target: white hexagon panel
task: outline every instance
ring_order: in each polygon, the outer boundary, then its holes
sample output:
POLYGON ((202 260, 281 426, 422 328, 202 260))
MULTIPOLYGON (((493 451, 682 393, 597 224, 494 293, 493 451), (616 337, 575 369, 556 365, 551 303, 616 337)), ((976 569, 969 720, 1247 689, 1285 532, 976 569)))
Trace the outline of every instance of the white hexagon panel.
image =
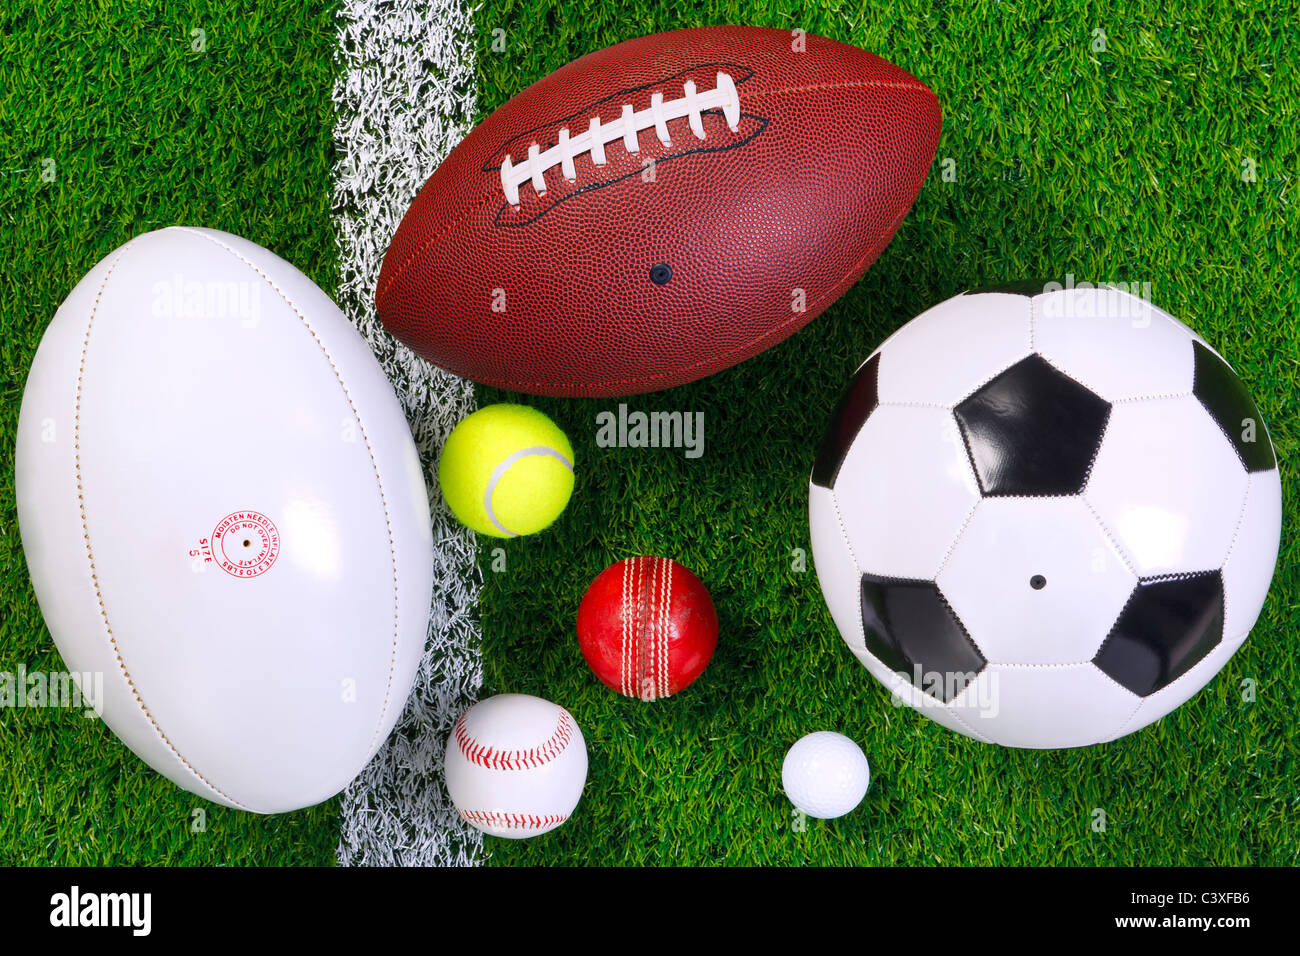
POLYGON ((1095 625, 1098 620, 1116 620, 1139 581, 1082 500, 1077 497, 1053 498, 985 498, 960 536, 936 583, 984 657, 991 663, 1018 665, 1065 665, 1091 662, 1106 634, 1095 625))
POLYGON ((851 446, 835 465, 833 497, 841 522, 849 536, 850 547, 860 570, 886 572, 907 577, 934 577, 960 528, 980 497, 959 431, 948 410, 936 407, 878 404, 874 399, 876 358, 859 370, 854 389, 854 404, 868 410, 851 446), (927 503, 923 512, 910 507, 919 498, 927 503))
POLYGON ((904 325, 881 346, 880 353, 888 351, 891 360, 880 368, 878 398, 883 403, 921 403, 951 406, 975 390, 997 372, 1031 353, 1031 301, 1022 295, 991 293, 951 298, 928 311, 920 319, 904 325))
POLYGON ((1189 327, 1147 301, 1126 291, 1069 289, 1036 297, 1033 312, 1035 350, 1048 362, 1111 403, 1139 398, 1192 393, 1194 368, 1193 343, 1201 341, 1189 327))
POLYGON ((1242 510, 1248 483, 1247 473, 1209 415, 1192 395, 1179 398, 1161 398, 1114 406, 1084 497, 1143 577, 1219 568, 1226 557, 1242 510))
POLYGON ((1115 738, 1138 710, 1143 701, 1087 662, 1074 665, 1043 667, 990 665, 950 705, 953 713, 972 736, 1008 746, 1039 749, 1084 746, 1115 738))

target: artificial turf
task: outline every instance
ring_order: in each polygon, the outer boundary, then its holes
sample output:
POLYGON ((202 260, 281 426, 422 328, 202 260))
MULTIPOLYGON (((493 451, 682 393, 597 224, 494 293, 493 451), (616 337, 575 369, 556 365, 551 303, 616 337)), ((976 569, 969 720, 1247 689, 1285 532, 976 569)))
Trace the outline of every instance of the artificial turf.
MULTIPOLYGON (((565 427, 576 448, 578 481, 573 502, 553 531, 508 545, 506 572, 483 562, 484 692, 527 691, 565 703, 586 733, 592 766, 583 800, 572 822, 534 841, 489 841, 493 864, 1294 864, 1297 860, 1297 548, 1285 533, 1272 593, 1251 639, 1204 692, 1158 724, 1104 747, 1050 752, 1008 750, 967 740, 892 702, 838 638, 808 561, 807 479, 823 427, 851 372, 889 333, 926 308, 967 288, 1072 273, 1081 280, 1150 282, 1153 301, 1186 321, 1226 355, 1258 398, 1282 464, 1287 527, 1297 506, 1291 461, 1297 437, 1297 281, 1290 261, 1300 233, 1296 211, 1298 42, 1279 17, 1205 8, 1178 13, 1153 5, 1049 4, 1025 19, 1010 5, 908 3, 802 6, 779 2, 642 6, 634 16, 610 4, 486 3, 478 23, 506 30, 506 52, 480 46, 480 105, 485 114, 527 84, 583 53, 640 33, 725 21, 807 30, 845 40, 895 60, 936 90, 946 116, 935 168, 891 246, 845 299, 790 340, 751 361, 697 384, 626 400, 632 409, 704 412, 706 452, 692 461, 675 449, 599 449, 595 416, 618 400, 536 400, 565 427), (577 651, 573 616, 586 585, 608 562, 637 553, 669 555, 695 570, 712 590, 722 623, 719 650, 702 679, 681 695, 649 705, 620 698, 594 681, 577 651), (798 737, 826 728, 860 740, 874 767, 873 786, 860 810, 837 821, 796 825, 779 783, 783 753, 798 737), (1242 700, 1245 679, 1257 681, 1255 701, 1242 700)), ((510 400, 508 393, 483 390, 482 401, 510 400)))
MULTIPOLYGON (((6 164, 0 180, 0 362, 3 366, 0 456, 0 671, 63 669, 36 605, 20 547, 13 488, 14 438, 23 384, 39 338, 58 305, 93 263, 138 233, 177 223, 212 227, 244 235, 296 264, 328 291, 338 269, 330 217, 334 27, 328 8, 287 3, 261 4, 251 13, 230 3, 138 3, 129 8, 52 1, 24 11, 9 5, 0 10, 0 152, 6 164)), ((67 709, 11 708, 0 711, 0 864, 88 864, 111 863, 243 864, 332 863, 337 842, 334 804, 271 819, 222 808, 175 787, 135 758, 102 724, 67 709)))
MULTIPOLYGON (((595 416, 619 401, 528 399, 565 427, 577 451, 577 490, 568 511, 548 533, 504 544, 505 570, 485 543, 481 608, 486 693, 533 692, 568 706, 584 730, 592 761, 586 792, 573 821, 533 841, 488 840, 491 864, 977 864, 1297 863, 1297 546, 1285 530, 1274 587, 1252 638, 1201 694, 1158 724, 1104 747, 1062 752, 1009 751, 969 741, 892 702, 841 643, 822 601, 808 552, 807 477, 822 429, 849 374, 891 331, 929 306, 967 288, 1047 275, 1150 283, 1153 302, 1188 322, 1232 362, 1260 402, 1283 468, 1284 530, 1294 522, 1298 381, 1296 245, 1300 40, 1281 14, 1230 6, 1058 3, 1023 12, 1004 4, 895 4, 489 2, 478 12, 481 114, 576 56, 638 34, 721 21, 804 29, 858 44, 904 66, 936 90, 946 116, 935 168, 892 245, 845 299, 789 341, 733 369, 693 385, 627 400, 631 409, 704 412, 705 455, 688 460, 679 449, 598 449, 595 416), (678 697, 648 705, 619 698, 592 679, 576 648, 573 619, 585 586, 608 562, 637 553, 667 554, 695 570, 712 590, 722 624, 720 648, 701 681, 678 697), (864 744, 875 776, 864 806, 842 820, 796 826, 779 785, 783 752, 804 732, 836 728, 864 744), (1244 680, 1256 681, 1255 700, 1243 700, 1244 680)), ((330 291, 336 270, 329 210, 334 36, 330 6, 266 2, 251 15, 227 3, 141 4, 131 16, 57 0, 35 12, 0 11, 0 252, 0 358, 4 367, 0 483, 0 671, 61 668, 34 601, 18 539, 12 484, 13 435, 26 368, 52 311, 93 262, 139 231, 181 221, 231 230, 275 250, 330 291), (206 51, 195 52, 193 30, 205 30, 206 51)), ((337 839, 332 805, 268 819, 219 808, 179 790, 131 756, 102 725, 67 711, 29 709, 0 712, 0 863, 330 863, 337 839), (206 812, 206 832, 192 832, 194 810, 206 812)), ((483 388, 480 403, 519 398, 483 388)))

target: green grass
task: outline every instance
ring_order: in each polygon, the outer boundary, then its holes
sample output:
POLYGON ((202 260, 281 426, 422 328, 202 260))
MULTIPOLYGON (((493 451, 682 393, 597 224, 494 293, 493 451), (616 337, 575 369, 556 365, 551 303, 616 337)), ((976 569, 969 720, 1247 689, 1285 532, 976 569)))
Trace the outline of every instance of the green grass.
MULTIPOLYGON (((704 411, 707 441, 704 458, 688 462, 679 451, 596 448, 594 416, 618 401, 537 401, 568 430, 580 461, 574 502, 552 533, 508 545, 508 571, 485 573, 482 614, 488 692, 527 691, 565 703, 585 730, 592 760, 587 789, 575 819, 547 836, 527 842, 490 841, 495 864, 1295 864, 1300 843, 1296 720, 1297 546, 1287 534, 1272 593, 1253 637, 1203 693, 1159 724, 1110 745, 1078 751, 1030 752, 988 747, 953 734, 909 710, 897 708, 844 647, 823 604, 813 570, 792 570, 794 549, 808 550, 807 475, 830 410, 853 370, 886 335, 925 308, 969 287, 1073 272, 1079 279, 1150 281, 1155 302, 1188 322, 1228 357, 1258 398, 1282 462, 1287 526, 1294 522, 1297 384, 1296 169, 1297 38, 1275 16, 1196 12, 1177 18, 1161 6, 1058 4, 1026 21, 1005 5, 861 4, 835 12, 778 1, 758 4, 672 4, 629 15, 609 4, 487 3, 480 29, 503 26, 519 45, 500 55, 482 47, 480 104, 485 111, 578 54, 638 33, 724 21, 804 28, 878 51, 935 88, 946 114, 936 169, 890 248, 844 300, 786 343, 706 382, 628 400, 632 409, 704 411), (609 562, 638 552, 671 555, 699 573, 713 591, 723 629, 711 668, 689 692, 651 705, 621 699, 593 681, 576 649, 573 616, 586 584, 609 562), (835 728, 864 743, 875 777, 863 808, 846 818, 795 829, 779 783, 783 753, 801 734, 835 728), (1256 678, 1259 699, 1243 703, 1239 684, 1256 678), (956 182, 941 181, 938 163, 955 160, 956 182), (1246 159, 1257 163, 1257 182, 1241 181, 1246 159), (1106 31, 1106 52, 1091 50, 1096 27, 1106 31), (1105 832, 1091 829, 1096 808, 1106 812, 1105 832)), ((483 402, 510 398, 485 389, 483 402)))
MULTIPOLYGON (((933 174, 892 246, 844 300, 787 343, 706 382, 630 400, 631 407, 705 412, 706 455, 689 461, 678 451, 596 449, 594 416, 617 401, 536 401, 567 429, 580 457, 576 499, 552 532, 506 545, 507 570, 493 573, 485 548, 482 617, 488 692, 527 691, 565 703, 583 726, 592 759, 587 791, 574 821, 533 842, 490 841, 493 863, 1084 864, 1297 863, 1297 544, 1286 535, 1272 593, 1253 637, 1203 693, 1157 725, 1099 749, 1050 753, 992 749, 895 707, 838 639, 810 568, 795 571, 793 554, 808 551, 805 484, 820 433, 849 374, 888 333, 930 305, 971 286, 1071 272, 1085 279, 1151 281, 1154 301, 1191 324, 1232 361, 1259 400, 1283 465, 1287 527, 1296 520, 1297 370, 1296 190, 1299 41, 1280 16, 1231 7, 1176 13, 1176 4, 1055 4, 1025 20, 1004 3, 793 4, 785 1, 619 5, 598 1, 487 3, 480 12, 482 112, 578 55, 643 32, 723 21, 802 28, 855 43, 900 63, 937 90, 946 114, 938 161, 954 160, 955 183, 933 174), (688 693, 649 706, 621 699, 594 682, 577 651, 572 621, 585 586, 611 560, 637 553, 668 554, 697 571, 711 588, 722 620, 721 646, 708 672, 688 693), (853 816, 795 831, 778 779, 784 750, 804 732, 836 728, 864 742, 874 769, 872 792, 853 816), (494 26, 507 29, 507 52, 488 49, 494 26), (1258 701, 1242 702, 1239 683, 1256 678, 1258 701), (1108 815, 1105 833, 1091 831, 1096 808, 1108 815), (1246 160, 1257 164, 1257 182, 1241 181, 1246 160), (1106 31, 1106 51, 1093 52, 1094 29, 1106 31)), ((275 250, 329 290, 335 277, 329 198, 333 24, 327 6, 261 2, 250 15, 226 3, 142 4, 129 15, 58 1, 35 13, 0 12, 0 362, 4 368, 0 484, 0 670, 61 668, 35 604, 19 546, 12 488, 13 437, 25 371, 52 311, 92 263, 137 232, 180 221, 228 229, 275 250), (207 52, 190 51, 192 28, 207 30, 207 52), (58 164, 55 182, 40 178, 46 157, 58 164)), ((330 863, 336 839, 333 805, 269 819, 221 809, 180 791, 132 757, 102 725, 65 711, 0 711, 0 863, 330 863), (207 811, 207 832, 189 831, 194 808, 207 811)), ((483 403, 511 397, 484 389, 483 403)))
MULTIPOLYGON (((35 602, 21 553, 13 494, 13 443, 23 383, 40 336, 59 303, 95 262, 137 233, 176 223, 210 226, 243 235, 297 264, 328 291, 337 272, 329 205, 334 31, 329 11, 286 2, 258 4, 251 14, 226 3, 138 3, 119 13, 114 4, 40 3, 40 13, 0 10, 0 226, 0 362, 3 392, 0 485, 0 671, 63 669, 35 602), (206 51, 194 52, 195 28, 206 32, 206 51), (55 163, 53 182, 41 178, 48 159, 55 163)), ((331 863, 336 843, 333 805, 266 819, 219 807, 178 789, 131 755, 102 724, 69 711, 28 708, 0 712, 0 863, 331 863), (196 808, 206 813, 206 832, 192 832, 196 808)))

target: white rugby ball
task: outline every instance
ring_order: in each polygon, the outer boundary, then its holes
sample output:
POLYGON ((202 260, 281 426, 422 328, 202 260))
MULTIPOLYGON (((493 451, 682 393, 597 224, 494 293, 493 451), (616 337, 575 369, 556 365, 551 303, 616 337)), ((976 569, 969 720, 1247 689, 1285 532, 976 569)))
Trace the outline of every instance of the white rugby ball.
POLYGON ((462 819, 489 835, 515 839, 531 837, 553 830, 569 818, 580 800, 589 764, 584 738, 574 718, 564 707, 531 695, 501 694, 476 703, 460 717, 446 746, 445 781, 452 801, 462 819))
POLYGON ((23 398, 16 447, 16 493, 22 541, 34 589, 47 624, 70 672, 103 676, 102 718, 132 751, 179 786, 221 804, 262 814, 316 805, 346 787, 375 753, 405 705, 424 646, 432 585, 432 543, 426 486, 403 411, 375 358, 337 306, 302 273, 264 248, 220 231, 175 227, 140 235, 99 262, 60 306, 35 355, 23 398))

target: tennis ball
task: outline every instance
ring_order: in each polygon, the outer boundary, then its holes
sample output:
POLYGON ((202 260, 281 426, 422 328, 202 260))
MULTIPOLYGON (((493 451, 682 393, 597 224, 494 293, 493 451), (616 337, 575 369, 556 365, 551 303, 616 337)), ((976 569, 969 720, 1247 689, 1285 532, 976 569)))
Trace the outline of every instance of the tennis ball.
POLYGON ((484 407, 466 417, 453 430, 443 448, 437 474, 442 492, 451 511, 463 524, 480 533, 498 537, 511 537, 538 532, 552 523, 566 507, 574 487, 574 451, 566 436, 546 415, 530 407, 512 404, 497 404, 484 407))

